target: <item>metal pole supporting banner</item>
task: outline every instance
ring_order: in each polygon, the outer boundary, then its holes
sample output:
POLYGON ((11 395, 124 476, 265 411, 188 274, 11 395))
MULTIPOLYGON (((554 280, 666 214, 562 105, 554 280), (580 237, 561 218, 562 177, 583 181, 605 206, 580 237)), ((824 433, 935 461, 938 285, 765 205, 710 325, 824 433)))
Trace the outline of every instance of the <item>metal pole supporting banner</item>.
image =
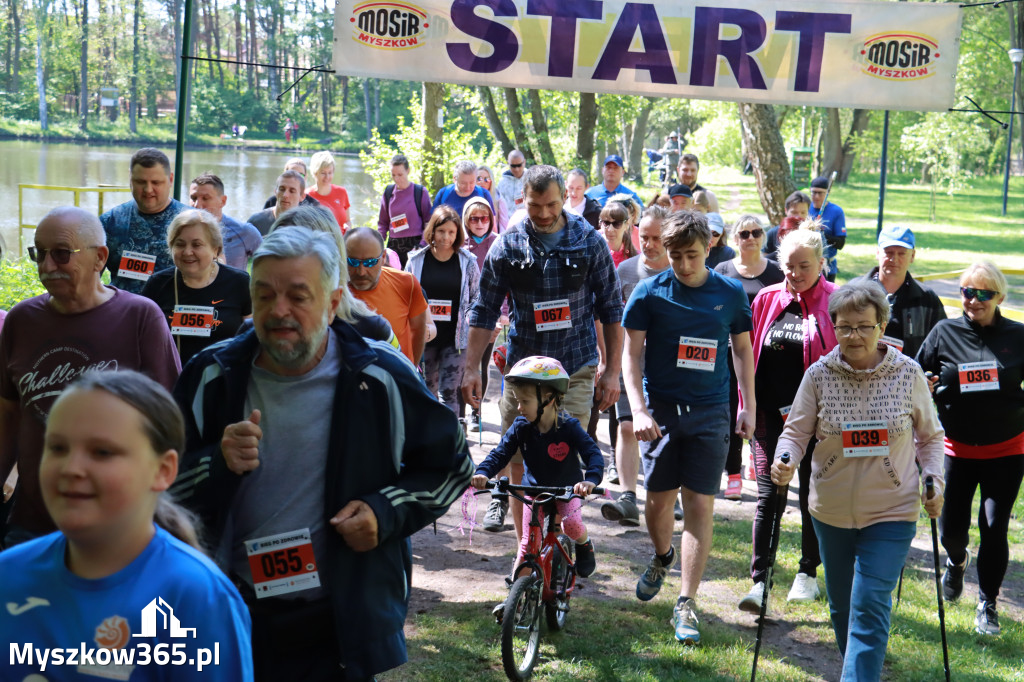
POLYGON ((881 158, 881 168, 879 186, 878 213, 876 231, 876 241, 883 227, 885 195, 887 175, 887 158, 889 126, 889 112, 887 109, 884 113, 881 158))
POLYGON ((181 200, 181 189, 185 136, 188 112, 186 106, 188 101, 187 90, 190 86, 188 77, 189 61, 186 56, 190 48, 193 12, 193 0, 184 0, 184 19, 181 45, 178 95, 177 108, 176 147, 174 166, 173 196, 177 200, 181 200))
MULTIPOLYGON (((1007 216, 1008 194, 1008 186, 1012 154, 1012 147, 1014 124, 1014 116, 1011 112, 1009 119, 1004 176, 1001 216, 1007 216)), ((1011 101, 1010 112, 1015 111, 1016 101, 1015 102, 1017 80, 1019 75, 1020 61, 1014 61, 1014 76, 1011 91, 1011 101)))

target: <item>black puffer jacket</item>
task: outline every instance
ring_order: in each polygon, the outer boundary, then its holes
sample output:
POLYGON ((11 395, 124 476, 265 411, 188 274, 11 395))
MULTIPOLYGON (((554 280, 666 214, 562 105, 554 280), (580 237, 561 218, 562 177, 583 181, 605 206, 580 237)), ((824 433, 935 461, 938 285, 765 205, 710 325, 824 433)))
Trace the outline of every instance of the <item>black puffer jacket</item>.
MULTIPOLYGON (((911 357, 915 356, 929 333, 939 321, 947 319, 943 305, 935 292, 920 285, 908 272, 904 283, 896 293, 891 305, 890 319, 884 335, 904 341, 902 352, 911 357)), ((879 268, 875 267, 866 277, 872 280, 877 280, 879 268)))

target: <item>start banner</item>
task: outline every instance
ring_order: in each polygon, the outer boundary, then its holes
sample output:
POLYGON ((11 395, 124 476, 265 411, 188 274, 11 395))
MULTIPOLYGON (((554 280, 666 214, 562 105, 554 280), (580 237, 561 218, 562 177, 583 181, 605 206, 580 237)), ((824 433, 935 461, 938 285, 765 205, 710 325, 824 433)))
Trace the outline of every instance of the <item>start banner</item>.
POLYGON ((877 1, 732 0, 629 2, 617 0, 338 0, 335 11, 333 68, 346 75, 432 82, 818 106, 941 111, 953 105, 962 10, 955 4, 877 1))

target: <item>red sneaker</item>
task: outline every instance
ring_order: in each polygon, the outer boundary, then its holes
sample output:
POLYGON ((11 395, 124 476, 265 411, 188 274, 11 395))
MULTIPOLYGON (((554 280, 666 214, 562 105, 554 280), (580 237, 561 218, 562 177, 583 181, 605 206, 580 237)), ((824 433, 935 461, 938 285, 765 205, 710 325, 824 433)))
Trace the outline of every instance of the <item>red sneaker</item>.
POLYGON ((740 473, 728 476, 728 481, 724 495, 725 499, 730 500, 742 500, 742 482, 740 473))

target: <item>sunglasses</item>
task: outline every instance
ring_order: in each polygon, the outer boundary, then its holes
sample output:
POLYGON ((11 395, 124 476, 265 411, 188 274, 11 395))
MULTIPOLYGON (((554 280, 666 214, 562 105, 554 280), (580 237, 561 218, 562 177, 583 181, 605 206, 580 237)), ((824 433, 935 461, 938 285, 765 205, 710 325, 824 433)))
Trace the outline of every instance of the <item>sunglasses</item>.
POLYGON ((972 287, 961 287, 960 290, 963 297, 968 300, 971 300, 975 298, 980 302, 986 302, 996 297, 1000 293, 996 291, 984 289, 979 289, 972 287))
POLYGON ((491 178, 486 176, 477 176, 476 179, 477 182, 491 182, 491 178))
POLYGON ((28 247, 27 251, 30 259, 37 264, 43 264, 48 254, 56 265, 65 265, 69 263, 72 254, 78 253, 84 250, 98 247, 93 246, 74 250, 63 248, 52 249, 28 247))
POLYGON ((491 220, 489 216, 471 216, 467 219, 469 223, 476 223, 489 224, 491 220))
POLYGON ((508 165, 512 168, 519 168, 524 166, 524 163, 511 163, 508 165))
POLYGON ((764 234, 764 230, 758 228, 751 231, 747 230, 740 231, 737 233, 740 238, 745 240, 751 237, 751 236, 756 239, 760 239, 764 234))
POLYGON ((377 264, 381 259, 381 257, 377 257, 364 259, 360 259, 352 257, 348 257, 346 258, 348 266, 353 267, 358 267, 361 265, 364 267, 371 268, 377 265, 377 264))
POLYGON ((625 223, 625 220, 612 221, 600 219, 599 224, 603 226, 608 226, 617 228, 625 223))

